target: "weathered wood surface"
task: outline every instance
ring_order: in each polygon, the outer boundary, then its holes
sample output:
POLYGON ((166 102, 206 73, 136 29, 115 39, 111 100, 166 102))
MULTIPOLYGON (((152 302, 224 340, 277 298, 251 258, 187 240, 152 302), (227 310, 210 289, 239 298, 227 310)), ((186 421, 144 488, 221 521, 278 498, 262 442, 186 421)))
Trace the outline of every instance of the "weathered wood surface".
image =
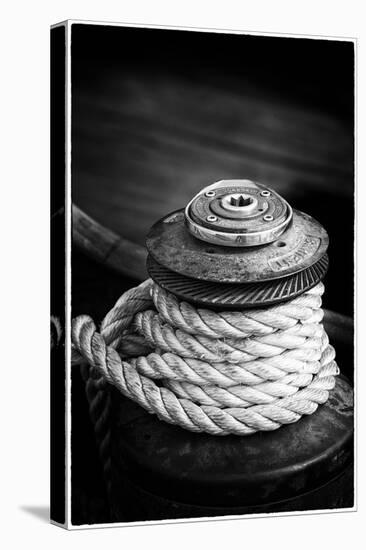
POLYGON ((73 140, 73 198, 78 205, 96 219, 133 242, 143 244, 148 229, 155 221, 168 212, 184 206, 190 198, 204 186, 223 178, 252 178, 274 188, 291 201, 306 193, 326 191, 342 197, 349 195, 352 181, 352 136, 346 134, 340 123, 326 115, 284 105, 277 101, 265 99, 225 89, 218 90, 203 84, 195 84, 161 77, 144 82, 141 77, 107 75, 101 91, 79 90, 74 99, 75 120, 73 140))

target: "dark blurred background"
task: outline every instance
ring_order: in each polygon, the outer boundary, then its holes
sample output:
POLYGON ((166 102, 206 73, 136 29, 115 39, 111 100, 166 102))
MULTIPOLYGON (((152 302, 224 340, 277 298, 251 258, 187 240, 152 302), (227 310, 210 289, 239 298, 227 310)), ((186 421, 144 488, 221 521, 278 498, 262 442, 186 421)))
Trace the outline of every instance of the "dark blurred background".
MULTIPOLYGON (((155 29, 130 28, 72 24, 72 200, 96 220, 133 242, 143 245, 147 231, 156 220, 171 211, 182 207, 203 187, 220 179, 245 178, 256 180, 275 189, 295 207, 317 218, 326 228, 330 237, 330 267, 326 280, 325 307, 349 316, 353 314, 354 126, 354 46, 352 42, 311 39, 271 37, 155 29)), ((76 373, 73 377, 73 522, 108 521, 103 484, 81 382, 76 373)), ((103 269, 74 249, 73 254, 73 316, 86 312, 99 321, 123 291, 135 283, 103 269)))

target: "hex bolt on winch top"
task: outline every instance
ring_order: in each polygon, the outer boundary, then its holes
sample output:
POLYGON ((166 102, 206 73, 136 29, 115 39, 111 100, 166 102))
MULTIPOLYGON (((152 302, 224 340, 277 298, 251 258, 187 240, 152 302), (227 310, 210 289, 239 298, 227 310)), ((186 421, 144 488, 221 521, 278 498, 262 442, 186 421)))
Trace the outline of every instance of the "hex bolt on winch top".
POLYGON ((184 300, 216 309, 233 309, 260 307, 288 300, 315 286, 325 275, 328 265, 327 255, 328 237, 324 228, 314 219, 308 215, 294 209, 276 192, 250 180, 222 180, 203 189, 188 204, 185 209, 174 212, 163 218, 153 226, 147 238, 148 258, 147 265, 150 276, 161 286, 184 300))

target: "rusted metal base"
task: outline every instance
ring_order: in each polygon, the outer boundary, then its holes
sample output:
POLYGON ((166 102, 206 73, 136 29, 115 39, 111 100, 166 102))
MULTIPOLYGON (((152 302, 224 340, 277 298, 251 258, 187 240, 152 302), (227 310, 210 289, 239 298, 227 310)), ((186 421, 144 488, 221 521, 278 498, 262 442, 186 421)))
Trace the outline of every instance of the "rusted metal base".
POLYGON ((302 212, 294 210, 292 223, 277 241, 270 244, 243 248, 232 248, 227 246, 210 244, 192 236, 185 226, 184 210, 178 210, 166 216, 154 224, 147 236, 146 245, 149 253, 159 264, 172 271, 191 278, 207 282, 244 284, 276 280, 303 271, 318 262, 325 255, 328 245, 328 236, 324 228, 314 219, 302 212))
POLYGON ((327 403, 319 408, 315 414, 303 418, 296 424, 285 426, 274 432, 258 433, 248 437, 229 436, 220 438, 203 434, 195 434, 160 421, 112 389, 111 433, 112 487, 111 501, 113 521, 130 521, 211 516, 345 507, 353 505, 353 491, 352 476, 349 469, 352 463, 353 406, 351 385, 341 375, 327 403))
MULTIPOLYGON (((251 182, 255 189, 243 187, 250 193, 256 193, 259 200, 263 193, 268 193, 261 203, 253 195, 236 193, 239 188, 233 187, 216 188, 219 182, 202 190, 192 201, 192 209, 195 203, 198 210, 195 214, 188 204, 186 211, 178 210, 166 216, 153 225, 147 237, 146 244, 148 250, 147 269, 151 277, 164 288, 182 299, 205 307, 235 309, 263 307, 289 300, 310 289, 323 279, 328 267, 327 249, 328 239, 326 231, 315 219, 297 210, 292 211, 287 203, 272 191, 267 190, 260 192, 261 187, 251 182), (263 236, 271 233, 263 215, 264 208, 256 209, 257 214, 252 218, 247 212, 242 220, 214 216, 207 203, 214 205, 218 194, 230 192, 220 202, 229 196, 234 202, 252 200, 255 206, 272 203, 272 214, 267 216, 275 225, 274 216, 276 211, 280 221, 280 234, 275 238, 273 234, 268 243, 263 236), (285 221, 281 217, 289 207, 291 214, 285 221), (240 227, 240 234, 235 232, 231 225, 240 227), (219 224, 215 231, 207 226, 213 224, 219 224), (215 236, 202 235, 207 231, 215 236), (196 214, 201 218, 197 226, 196 214), (251 233, 251 222, 256 230, 251 233), (223 234, 229 238, 229 243, 224 239, 223 234), (285 230, 281 225, 286 222, 285 230), (224 226, 224 234, 220 233, 224 226)), ((239 209, 251 208, 252 205, 237 206, 229 204, 228 208, 239 209)), ((242 218, 244 214, 235 210, 230 216, 237 214, 242 218)), ((229 180, 241 182, 246 180, 229 180)))

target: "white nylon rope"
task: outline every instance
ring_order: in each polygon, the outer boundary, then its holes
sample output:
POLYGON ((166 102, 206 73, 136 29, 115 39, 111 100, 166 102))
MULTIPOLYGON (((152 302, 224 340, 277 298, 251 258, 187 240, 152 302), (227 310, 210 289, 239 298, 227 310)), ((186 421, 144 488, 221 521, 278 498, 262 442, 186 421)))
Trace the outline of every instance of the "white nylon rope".
POLYGON ((322 323, 321 297, 325 289, 322 283, 298 297, 281 305, 256 310, 221 312, 198 308, 179 300, 148 279, 137 287, 123 294, 103 321, 99 333, 91 317, 81 316, 74 319, 72 327, 73 363, 86 361, 124 394, 161 419, 189 430, 217 435, 248 435, 257 431, 275 430, 282 425, 298 421, 302 415, 314 413, 318 406, 326 402, 339 370, 335 360, 335 349, 330 345, 322 323))

